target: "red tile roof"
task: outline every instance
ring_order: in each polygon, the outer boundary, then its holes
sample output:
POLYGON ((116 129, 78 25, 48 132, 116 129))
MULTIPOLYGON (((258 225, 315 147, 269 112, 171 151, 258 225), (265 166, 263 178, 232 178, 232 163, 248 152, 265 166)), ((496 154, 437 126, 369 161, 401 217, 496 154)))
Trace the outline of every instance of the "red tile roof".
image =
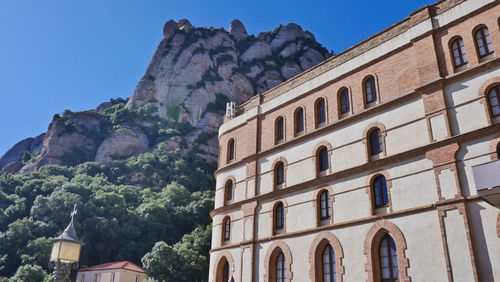
POLYGON ((120 262, 115 262, 107 263, 89 267, 82 268, 78 270, 79 272, 88 271, 100 270, 115 269, 124 269, 137 272, 143 273, 147 273, 147 270, 133 263, 126 261, 122 261, 120 262))

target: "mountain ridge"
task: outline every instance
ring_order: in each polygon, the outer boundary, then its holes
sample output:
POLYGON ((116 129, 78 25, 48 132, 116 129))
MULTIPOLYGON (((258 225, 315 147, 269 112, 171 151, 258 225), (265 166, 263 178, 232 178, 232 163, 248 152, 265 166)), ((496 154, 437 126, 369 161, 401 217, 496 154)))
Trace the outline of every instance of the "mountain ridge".
POLYGON ((261 32, 256 36, 248 34, 243 24, 238 20, 233 20, 228 31, 223 28, 194 27, 187 19, 176 21, 170 20, 165 23, 163 30, 164 37, 160 42, 142 78, 138 83, 132 95, 127 99, 112 99, 99 105, 95 110, 74 113, 67 111, 62 115, 55 115, 46 133, 37 136, 38 146, 25 146, 36 139, 26 139, 16 144, 0 158, 0 171, 11 173, 34 171, 47 164, 66 165, 73 165, 79 162, 67 160, 68 154, 73 154, 80 162, 89 161, 108 163, 152 150, 156 144, 142 127, 148 127, 148 122, 143 119, 138 121, 123 120, 121 125, 99 115, 119 104, 133 111, 145 112, 169 123, 186 123, 193 128, 186 136, 168 141, 170 149, 199 147, 209 161, 215 161, 217 157, 217 131, 223 119, 226 103, 230 101, 240 104, 327 59, 331 54, 316 41, 313 34, 294 23, 279 26, 271 31, 261 32), (126 128, 126 132, 116 133, 115 126, 126 128), (201 138, 204 142, 199 144, 201 138))

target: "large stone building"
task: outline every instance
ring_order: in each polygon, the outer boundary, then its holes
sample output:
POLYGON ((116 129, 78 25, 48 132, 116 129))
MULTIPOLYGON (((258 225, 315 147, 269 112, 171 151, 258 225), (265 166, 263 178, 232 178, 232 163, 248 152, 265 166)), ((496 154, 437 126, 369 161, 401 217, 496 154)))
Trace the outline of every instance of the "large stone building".
POLYGON ((216 173, 216 192, 209 281, 226 281, 232 275, 236 281, 500 281, 500 164, 498 159, 500 138, 500 0, 447 0, 421 8, 403 20, 330 59, 233 109, 229 107, 228 116, 219 131, 219 167, 216 173))

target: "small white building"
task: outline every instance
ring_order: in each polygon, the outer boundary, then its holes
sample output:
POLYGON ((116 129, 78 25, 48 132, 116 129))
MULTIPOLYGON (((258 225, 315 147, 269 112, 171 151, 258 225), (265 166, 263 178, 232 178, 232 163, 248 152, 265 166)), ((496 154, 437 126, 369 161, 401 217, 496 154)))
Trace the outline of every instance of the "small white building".
POLYGON ((122 261, 120 262, 115 262, 107 263, 89 267, 82 268, 78 270, 77 278, 76 282, 142 282, 148 279, 147 270, 133 263, 126 261, 122 261))

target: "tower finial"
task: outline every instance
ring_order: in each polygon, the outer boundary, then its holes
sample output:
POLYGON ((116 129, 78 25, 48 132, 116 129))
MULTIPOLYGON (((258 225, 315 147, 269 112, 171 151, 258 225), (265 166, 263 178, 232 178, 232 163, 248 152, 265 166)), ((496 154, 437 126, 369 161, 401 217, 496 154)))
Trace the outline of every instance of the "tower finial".
POLYGON ((75 202, 73 210, 70 215, 71 217, 71 221, 73 221, 74 217, 77 213, 77 205, 75 202))

